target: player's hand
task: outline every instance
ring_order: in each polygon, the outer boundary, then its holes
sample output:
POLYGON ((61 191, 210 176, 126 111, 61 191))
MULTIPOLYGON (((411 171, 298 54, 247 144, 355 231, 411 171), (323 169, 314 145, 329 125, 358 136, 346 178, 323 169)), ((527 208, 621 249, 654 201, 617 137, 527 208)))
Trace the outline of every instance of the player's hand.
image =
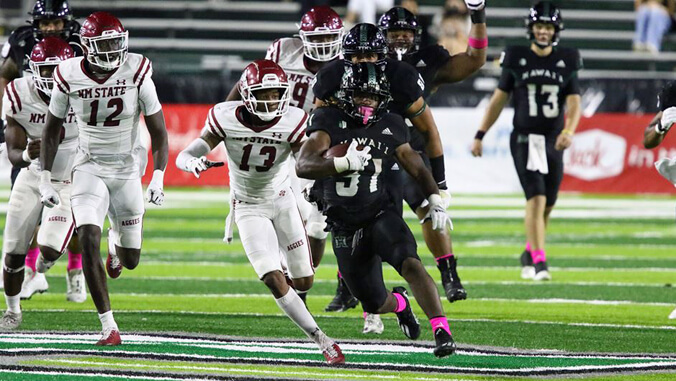
POLYGON ((449 191, 446 189, 440 189, 439 192, 442 201, 441 205, 445 211, 450 205, 451 199, 451 195, 449 191))
POLYGON ((306 201, 311 204, 315 204, 316 206, 316 200, 313 196, 311 192, 312 192, 313 183, 310 183, 305 186, 301 191, 301 193, 306 201))
POLYGON ((481 157, 482 155, 482 141, 478 139, 474 139, 472 143, 471 152, 474 157, 481 157))
POLYGON ((164 172, 160 170, 156 170, 153 172, 153 176, 148 186, 146 196, 147 200, 151 203, 161 206, 164 200, 163 185, 163 180, 164 172))
POLYGON ((565 149, 569 148, 572 143, 572 135, 564 130, 558 136, 555 143, 555 149, 559 151, 565 150, 565 149))
POLYGON ((453 224, 449 216, 446 211, 443 207, 443 202, 440 195, 436 194, 432 194, 428 199, 429 205, 429 211, 421 222, 421 224, 431 219, 432 223, 433 230, 441 230, 445 229, 447 223, 452 231, 453 229, 453 224))
POLYGON ((663 134, 670 130, 673 124, 676 123, 676 107, 670 107, 663 111, 661 119, 658 125, 658 133, 663 134))
POLYGON ((60 198, 58 193, 51 183, 51 171, 42 171, 39 185, 39 189, 41 196, 41 201, 43 205, 49 208, 52 208, 60 203, 60 198))
POLYGON ((207 165, 208 161, 204 155, 200 157, 195 157, 190 159, 187 164, 187 168, 194 174, 196 178, 200 178, 200 173, 208 169, 207 165))
POLYGON ((467 7, 470 11, 477 11, 483 9, 485 6, 485 0, 465 0, 465 3, 467 7))
POLYGON ((40 153, 40 151, 41 139, 37 139, 35 140, 31 140, 28 144, 26 149, 31 160, 33 160, 39 157, 40 153))
POLYGON ((372 156, 370 154, 371 147, 367 146, 360 150, 357 149, 358 143, 354 139, 348 148, 345 157, 347 160, 349 165, 347 171, 361 171, 365 168, 372 156))

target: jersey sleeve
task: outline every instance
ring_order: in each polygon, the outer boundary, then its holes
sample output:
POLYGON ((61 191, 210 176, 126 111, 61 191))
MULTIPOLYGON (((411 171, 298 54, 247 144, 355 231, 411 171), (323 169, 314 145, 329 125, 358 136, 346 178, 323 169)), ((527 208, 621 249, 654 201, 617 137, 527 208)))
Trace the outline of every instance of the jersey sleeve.
POLYGON ((314 84, 312 86, 313 92, 316 98, 326 101, 330 100, 339 89, 340 88, 340 84, 344 70, 344 65, 342 60, 336 60, 324 66, 317 74, 313 80, 314 84))
POLYGON ((144 58, 139 69, 139 76, 134 80, 138 81, 139 97, 139 104, 144 115, 153 115, 161 110, 161 105, 158 98, 156 88, 152 79, 152 63, 144 57, 144 58))
POLYGON ((390 123, 391 129, 393 133, 393 137, 395 141, 395 147, 402 145, 410 141, 410 133, 409 129, 404 120, 401 116, 395 113, 389 113, 388 118, 390 119, 390 123))
POLYGON ((277 63, 279 62, 279 60, 281 49, 281 40, 277 38, 268 48, 266 54, 265 59, 270 60, 277 63))
POLYGON ((216 116, 215 109, 218 106, 213 106, 208 112, 204 127, 203 126, 202 132, 207 131, 220 138, 223 139, 227 136, 225 130, 221 124, 218 120, 216 116))
POLYGON ((4 120, 7 115, 12 117, 16 114, 21 111, 21 101, 16 90, 14 81, 10 81, 7 85, 4 92, 2 102, 2 116, 4 120))
POLYGON ((54 72, 54 84, 50 100, 49 111, 55 116, 62 119, 66 117, 69 109, 69 97, 70 87, 61 72, 66 62, 64 61, 58 65, 54 72))
POLYGON ((341 120, 336 114, 336 110, 329 106, 317 108, 313 111, 308 119, 306 127, 306 136, 310 136, 313 132, 321 130, 324 131, 330 135, 334 125, 336 125, 341 120))
POLYGON ((309 116, 303 109, 298 109, 296 120, 297 122, 292 131, 288 136, 287 140, 290 144, 294 144, 301 143, 307 140, 307 136, 306 132, 308 123, 309 116))
POLYGON ((583 62, 578 50, 576 49, 571 49, 566 56, 567 63, 571 68, 571 72, 564 88, 563 89, 563 93, 565 96, 569 95, 580 94, 580 87, 578 77, 578 71, 583 68, 583 62))
POLYGON ((503 68, 501 74, 498 85, 499 89, 508 93, 512 92, 515 86, 515 79, 513 73, 510 69, 503 68))
POLYGON ((396 64, 396 69, 390 73, 390 77, 391 91, 392 96, 396 102, 406 105, 408 105, 414 102, 424 95, 425 84, 423 78, 412 65, 404 62, 394 61, 389 61, 388 65, 396 64))

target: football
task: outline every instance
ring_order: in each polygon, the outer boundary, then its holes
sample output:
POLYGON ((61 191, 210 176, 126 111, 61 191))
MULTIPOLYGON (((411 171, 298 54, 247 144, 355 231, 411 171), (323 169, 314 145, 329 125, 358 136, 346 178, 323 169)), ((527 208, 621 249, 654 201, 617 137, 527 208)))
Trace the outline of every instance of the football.
MULTIPOLYGON (((331 158, 341 157, 345 156, 350 144, 351 143, 342 143, 344 144, 339 144, 331 147, 325 152, 323 156, 328 159, 331 158)), ((361 150, 365 147, 362 145, 358 145, 356 149, 361 150)))

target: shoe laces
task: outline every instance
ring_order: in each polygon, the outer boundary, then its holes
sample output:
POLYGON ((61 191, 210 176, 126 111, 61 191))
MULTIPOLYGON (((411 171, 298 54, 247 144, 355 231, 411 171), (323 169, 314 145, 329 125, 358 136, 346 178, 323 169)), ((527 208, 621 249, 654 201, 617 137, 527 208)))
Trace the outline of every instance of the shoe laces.
POLYGON ((2 318, 3 322, 4 322, 12 324, 17 324, 19 321, 21 317, 21 313, 15 313, 8 311, 6 311, 2 318))
POLYGON ((117 331, 119 329, 116 327, 109 327, 102 330, 102 339, 108 339, 111 335, 113 331, 117 331))
POLYGON ((118 256, 116 255, 117 254, 109 253, 111 259, 110 263, 112 268, 116 269, 122 266, 118 256))
POLYGON ((366 317, 365 318, 366 325, 372 326, 379 325, 381 322, 378 315, 374 314, 367 313, 366 317))
POLYGON ((328 353, 330 357, 336 357, 339 355, 334 347, 335 342, 330 338, 322 332, 321 331, 317 333, 318 337, 318 343, 322 351, 328 353))

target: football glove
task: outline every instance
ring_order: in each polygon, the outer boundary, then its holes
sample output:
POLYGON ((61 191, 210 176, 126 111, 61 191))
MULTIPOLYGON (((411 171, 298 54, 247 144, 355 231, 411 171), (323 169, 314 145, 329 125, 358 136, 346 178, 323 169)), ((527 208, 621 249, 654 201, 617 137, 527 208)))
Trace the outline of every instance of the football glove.
POLYGON ((208 169, 207 165, 208 161, 204 155, 200 157, 195 157, 190 159, 187 164, 187 169, 194 174, 196 178, 200 178, 200 173, 208 169))
POLYGON ((656 129, 659 134, 664 134, 669 131, 673 124, 676 123, 676 107, 669 107, 663 111, 660 123, 657 124, 656 129))
POLYGON ((338 174, 347 171, 362 171, 372 156, 369 154, 371 147, 365 147, 361 150, 357 150, 358 143, 354 139, 349 146, 345 156, 338 158, 334 158, 334 165, 338 174))
POLYGON ((52 208, 60 203, 60 198, 58 193, 51 183, 51 171, 42 170, 41 175, 39 186, 39 190, 41 195, 41 201, 43 205, 49 208, 52 208))
POLYGON ((428 197, 429 207, 429 211, 421 222, 424 223, 429 220, 433 221, 432 222, 432 226, 434 230, 441 230, 445 229, 447 223, 452 231, 453 229, 453 224, 449 216, 444 209, 442 204, 443 202, 441 196, 438 194, 433 194, 428 197))
POLYGON ((153 172, 153 176, 148 186, 147 190, 146 197, 148 201, 159 206, 163 205, 164 198, 163 187, 163 183, 164 171, 160 170, 156 170, 153 172))
POLYGON ((485 6, 485 0, 465 0, 465 3, 467 7, 470 11, 477 11, 483 9, 485 6))
POLYGON ((451 195, 447 189, 440 189, 439 191, 441 198, 442 202, 442 206, 445 211, 450 205, 451 199, 451 195))

